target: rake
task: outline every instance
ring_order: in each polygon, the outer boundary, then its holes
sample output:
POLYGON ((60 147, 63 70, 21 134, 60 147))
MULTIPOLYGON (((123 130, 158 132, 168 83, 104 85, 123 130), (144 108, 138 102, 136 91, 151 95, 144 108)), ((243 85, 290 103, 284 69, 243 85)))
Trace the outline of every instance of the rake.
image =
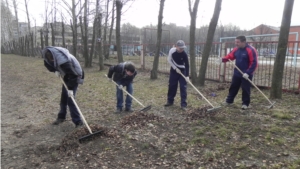
MULTIPOLYGON (((248 77, 247 79, 260 93, 267 99, 270 104, 271 105, 267 108, 269 109, 273 108, 273 107, 276 102, 274 102, 272 103, 268 97, 254 84, 248 77)), ((228 59, 234 66, 241 74, 244 74, 235 64, 234 62, 229 59, 228 59)))
POLYGON ((208 98, 207 100, 205 96, 204 98, 204 95, 192 84, 190 80, 187 80, 185 76, 180 72, 179 73, 183 78, 185 78, 186 81, 198 92, 201 96, 201 97, 205 99, 207 103, 209 103, 212 108, 211 109, 207 109, 208 112, 212 112, 217 110, 221 108, 221 106, 216 107, 211 104, 213 103, 209 102, 208 98))
MULTIPOLYGON (((70 98, 71 98, 79 113, 82 119, 90 134, 84 136, 79 138, 79 142, 81 143, 85 140, 95 135, 101 134, 104 131, 102 130, 98 131, 93 133, 91 129, 85 119, 76 102, 75 101, 73 94, 70 98)), ((66 89, 67 91, 68 89, 68 88, 64 81, 63 80, 61 76, 60 79, 66 89)))
MULTIPOLYGON (((122 89, 123 91, 132 98, 139 104, 143 107, 140 111, 139 109, 140 112, 145 112, 151 109, 151 105, 147 106, 148 107, 145 106, 130 94, 123 88, 122 89)), ((119 86, 116 82, 112 80, 113 84, 114 83, 118 88, 119 86)), ((106 75, 105 75, 106 77, 108 76, 106 75)))

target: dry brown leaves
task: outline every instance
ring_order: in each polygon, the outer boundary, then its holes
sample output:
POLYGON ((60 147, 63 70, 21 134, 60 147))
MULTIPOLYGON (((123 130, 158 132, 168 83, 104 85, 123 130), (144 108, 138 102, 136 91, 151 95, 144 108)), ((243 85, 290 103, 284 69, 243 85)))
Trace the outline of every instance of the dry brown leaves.
POLYGON ((141 128, 147 124, 147 123, 152 122, 157 122, 163 119, 164 118, 155 115, 151 113, 135 112, 131 114, 127 116, 126 116, 122 119, 121 124, 122 128, 128 128, 132 127, 141 128))
MULTIPOLYGON (((84 126, 75 130, 67 135, 63 139, 61 143, 60 149, 61 151, 65 151, 69 150, 76 149, 79 147, 79 138, 81 138, 90 134, 88 130, 85 126, 84 126)), ((100 137, 112 137, 112 138, 116 136, 118 131, 111 129, 106 128, 99 125, 93 125, 95 124, 91 125, 90 126, 90 127, 93 133, 97 133, 99 134, 92 135, 89 137, 83 140, 83 144, 86 141, 90 141, 100 137)))
POLYGON ((199 108, 193 109, 189 109, 191 110, 187 111, 187 115, 186 120, 189 121, 198 120, 206 117, 210 117, 214 116, 220 112, 221 110, 219 109, 214 111, 208 112, 208 109, 212 108, 208 106, 206 107, 199 108))

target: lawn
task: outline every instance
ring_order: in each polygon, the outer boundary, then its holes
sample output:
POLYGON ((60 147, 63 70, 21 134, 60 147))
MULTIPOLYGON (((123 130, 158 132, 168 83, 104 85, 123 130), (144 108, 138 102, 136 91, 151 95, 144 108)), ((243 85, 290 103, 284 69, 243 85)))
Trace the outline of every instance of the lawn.
MULTIPOLYGON (((269 103, 256 89, 252 87, 251 108, 245 111, 241 110, 241 92, 237 95, 234 106, 224 107, 212 113, 206 111, 209 105, 192 87, 188 85, 188 111, 180 111, 180 95, 178 90, 174 106, 167 108, 163 106, 166 102, 168 86, 168 74, 162 74, 155 80, 150 80, 150 72, 138 70, 138 74, 134 80, 134 97, 146 106, 151 105, 151 110, 144 112, 138 112, 142 107, 134 101, 133 108, 138 111, 131 113, 114 114, 116 103, 114 84, 108 81, 105 75, 108 69, 99 72, 96 64, 91 68, 84 68, 86 75, 84 84, 79 86, 76 101, 85 118, 93 131, 103 130, 103 134, 99 136, 80 144, 78 138, 89 133, 86 127, 75 128, 68 113, 67 121, 58 126, 50 125, 56 118, 59 107, 61 84, 58 78, 54 74, 47 71, 41 58, 34 58, 11 55, 1 55, 1 168, 131 168, 279 168, 288 168, 293 169, 300 168, 300 116, 299 95, 284 92, 282 100, 277 100, 273 109, 268 109, 269 103)), ((215 106, 219 106, 225 99, 228 92, 229 84, 206 81, 205 87, 196 86, 201 93, 215 106)), ((262 91, 268 96, 270 91, 263 89, 262 91)))

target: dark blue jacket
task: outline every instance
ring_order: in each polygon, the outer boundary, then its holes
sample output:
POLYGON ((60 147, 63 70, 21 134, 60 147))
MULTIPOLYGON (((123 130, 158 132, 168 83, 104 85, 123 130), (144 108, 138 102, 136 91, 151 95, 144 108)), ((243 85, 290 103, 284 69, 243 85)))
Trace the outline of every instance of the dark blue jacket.
POLYGON ((188 57, 185 51, 180 52, 182 53, 177 52, 176 48, 171 48, 169 52, 168 59, 168 61, 171 66, 171 72, 176 73, 175 68, 179 68, 184 74, 187 78, 189 75, 189 62, 188 57))
MULTIPOLYGON (((246 45, 244 48, 235 48, 226 56, 222 59, 223 62, 227 62, 229 60, 236 60, 235 64, 243 73, 247 73, 249 75, 253 75, 253 74, 256 69, 258 65, 258 63, 257 52, 255 48, 247 44, 246 45)), ((243 75, 236 69, 234 69, 234 75, 241 76, 243 75)))
POLYGON ((119 65, 111 66, 109 69, 108 74, 108 78, 112 78, 113 76, 113 80, 116 82, 121 82, 119 83, 123 86, 126 86, 130 84, 131 82, 132 84, 132 82, 135 77, 137 73, 136 70, 133 76, 130 76, 126 75, 125 69, 124 68, 125 62, 122 63, 118 64, 119 65))

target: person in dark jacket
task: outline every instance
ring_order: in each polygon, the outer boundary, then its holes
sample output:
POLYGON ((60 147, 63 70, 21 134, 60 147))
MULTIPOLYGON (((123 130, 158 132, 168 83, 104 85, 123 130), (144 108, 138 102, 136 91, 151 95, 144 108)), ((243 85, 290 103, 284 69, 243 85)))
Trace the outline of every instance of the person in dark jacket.
POLYGON ((236 60, 235 63, 238 68, 244 73, 242 75, 235 67, 234 72, 232 79, 231 85, 229 89, 229 93, 226 99, 225 105, 231 105, 234 101, 234 99, 238 92, 241 86, 242 90, 242 107, 240 107, 244 110, 248 108, 250 103, 251 84, 247 79, 249 78, 251 81, 258 64, 257 53, 256 49, 246 43, 246 37, 244 36, 237 36, 235 40, 235 42, 236 48, 235 48, 226 56, 222 58, 221 58, 220 62, 226 62, 229 60, 236 60))
MULTIPOLYGON (((110 81, 112 80, 116 82, 119 86, 116 87, 116 92, 117 102, 116 109, 117 107, 116 113, 120 113, 122 112, 123 104, 123 87, 126 86, 126 90, 131 96, 133 92, 133 87, 132 83, 137 73, 134 65, 132 62, 124 62, 117 65, 112 66, 109 68, 108 75, 107 75, 110 81), (112 78, 113 76, 113 80, 112 78)), ((132 98, 128 95, 127 94, 125 101, 125 111, 130 112, 132 111, 132 98)))
POLYGON ((170 70, 169 85, 167 97, 167 102, 164 106, 169 107, 167 106, 172 106, 174 102, 174 97, 176 96, 178 85, 178 81, 180 85, 181 105, 181 109, 185 111, 187 106, 187 101, 186 103, 187 95, 187 82, 189 79, 189 62, 188 57, 185 51, 184 50, 186 47, 184 41, 180 40, 178 40, 175 47, 171 48, 169 52, 168 59, 168 61, 171 66, 170 70), (184 77, 180 74, 181 72, 184 76, 184 77))
POLYGON ((72 55, 71 55, 67 49, 59 47, 47 47, 43 49, 42 53, 44 60, 44 65, 50 72, 54 72, 56 76, 60 78, 62 77, 68 88, 67 90, 62 84, 62 88, 60 104, 60 110, 58 114, 57 119, 51 124, 57 125, 65 121, 67 112, 67 105, 69 109, 72 120, 76 127, 84 125, 83 124, 79 113, 75 105, 70 97, 75 97, 78 85, 83 83, 84 76, 84 72, 81 67, 77 59, 72 55))

